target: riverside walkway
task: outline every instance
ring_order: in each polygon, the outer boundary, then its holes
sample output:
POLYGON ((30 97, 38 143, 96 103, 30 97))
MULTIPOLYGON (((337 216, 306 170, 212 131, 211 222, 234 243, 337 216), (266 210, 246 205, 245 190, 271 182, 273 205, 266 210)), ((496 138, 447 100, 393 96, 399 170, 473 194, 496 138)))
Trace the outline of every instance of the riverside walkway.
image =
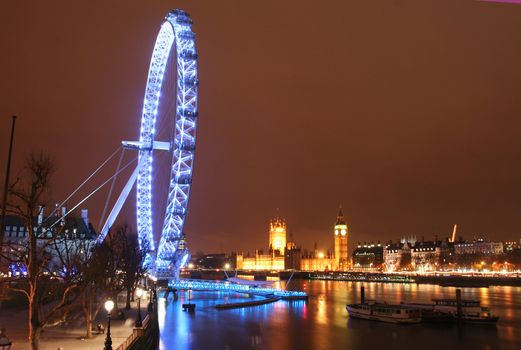
MULTIPOLYGON (((89 339, 85 339, 86 329, 81 317, 78 321, 67 325, 60 325, 53 327, 45 328, 41 336, 41 349, 44 350, 91 350, 103 350, 106 334, 93 331, 93 337, 89 339)), ((0 328, 5 328, 6 334, 12 343, 10 350, 25 350, 29 348, 28 335, 28 312, 26 308, 16 308, 11 309, 2 307, 2 311, 0 314, 0 328)), ((137 313, 137 303, 132 301, 130 310, 123 310, 124 302, 117 303, 126 316, 122 319, 111 318, 111 336, 114 350, 132 334, 137 313)), ((106 332, 107 324, 106 312, 102 309, 93 323, 95 329, 98 322, 102 322, 106 332)), ((141 312, 143 319, 147 313, 146 307, 147 302, 141 301, 141 312)))

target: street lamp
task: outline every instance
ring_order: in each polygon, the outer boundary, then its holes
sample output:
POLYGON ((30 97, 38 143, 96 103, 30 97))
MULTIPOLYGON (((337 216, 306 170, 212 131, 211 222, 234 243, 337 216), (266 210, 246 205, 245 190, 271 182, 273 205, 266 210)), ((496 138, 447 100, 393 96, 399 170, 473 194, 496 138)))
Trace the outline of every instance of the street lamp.
POLYGON ((153 294, 153 290, 151 287, 148 292, 148 302, 147 311, 150 315, 153 311, 153 306, 152 302, 153 294))
POLYGON ((111 311, 112 311, 114 307, 114 302, 110 299, 105 302, 104 306, 107 312, 107 317, 108 321, 107 328, 107 334, 106 336, 104 350, 112 350, 112 341, 110 335, 110 327, 111 311))
POLYGON ((135 327, 142 327, 142 319, 140 311, 140 300, 143 294, 143 290, 141 288, 137 288, 136 290, 137 304, 138 313, 137 316, 135 323, 135 327))

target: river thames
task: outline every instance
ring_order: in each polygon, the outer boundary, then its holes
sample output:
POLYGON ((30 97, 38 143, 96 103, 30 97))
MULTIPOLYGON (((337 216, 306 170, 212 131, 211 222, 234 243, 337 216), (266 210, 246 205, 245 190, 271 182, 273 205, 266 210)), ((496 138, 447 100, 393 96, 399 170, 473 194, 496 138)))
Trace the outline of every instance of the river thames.
POLYGON ((313 281, 301 280, 292 282, 292 287, 307 291, 310 296, 308 301, 280 301, 270 304, 239 309, 217 310, 213 307, 218 302, 244 301, 248 298, 238 294, 231 295, 208 292, 194 292, 191 299, 197 306, 194 315, 181 311, 181 303, 186 302, 189 294, 180 291, 178 301, 159 299, 159 320, 161 332, 160 350, 219 349, 377 349, 435 349, 439 350, 460 349, 517 349, 521 349, 521 287, 462 288, 463 299, 480 299, 483 306, 489 306, 494 314, 501 316, 497 326, 416 324, 412 325, 396 325, 349 318, 345 308, 346 304, 359 301, 360 286, 365 285, 366 298, 395 303, 406 301, 429 302, 432 298, 455 297, 455 288, 431 285, 370 283, 331 281, 313 281))

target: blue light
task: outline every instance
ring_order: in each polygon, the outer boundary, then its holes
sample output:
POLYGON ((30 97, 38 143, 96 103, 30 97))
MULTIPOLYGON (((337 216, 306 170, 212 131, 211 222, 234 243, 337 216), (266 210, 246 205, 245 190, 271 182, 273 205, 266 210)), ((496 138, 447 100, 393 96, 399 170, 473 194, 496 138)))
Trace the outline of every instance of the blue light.
MULTIPOLYGON (((187 261, 189 254, 185 244, 178 250, 179 242, 184 241, 183 229, 189 197, 190 184, 179 184, 173 180, 183 174, 192 172, 193 162, 193 150, 183 150, 178 145, 185 141, 195 145, 196 129, 196 118, 186 119, 178 113, 182 110, 191 111, 192 115, 197 115, 197 107, 198 93, 197 84, 182 84, 177 81, 176 109, 177 113, 173 139, 169 140, 174 146, 173 152, 174 156, 170 174, 171 179, 164 221, 155 264, 156 271, 171 274, 171 278, 178 278, 180 269, 187 261)), ((168 58, 174 46, 177 54, 177 76, 179 81, 191 80, 197 82, 197 54, 195 46, 195 36, 191 29, 192 22, 184 11, 176 10, 169 12, 158 34, 153 52, 148 75, 142 114, 140 137, 141 142, 148 144, 153 144, 155 131, 154 126, 161 95, 162 83, 168 58), (180 17, 182 24, 177 23, 180 17)), ((144 148, 139 151, 139 157, 141 165, 137 182, 137 221, 139 238, 148 242, 151 252, 154 251, 152 220, 152 164, 153 150, 144 148)))
POLYGON ((303 298, 307 297, 307 293, 300 291, 293 291, 264 287, 258 287, 249 285, 232 283, 226 281, 206 280, 200 280, 181 279, 169 281, 169 288, 198 290, 211 291, 216 291, 235 292, 248 293, 260 295, 272 295, 283 298, 285 297, 290 298, 292 297, 303 298))

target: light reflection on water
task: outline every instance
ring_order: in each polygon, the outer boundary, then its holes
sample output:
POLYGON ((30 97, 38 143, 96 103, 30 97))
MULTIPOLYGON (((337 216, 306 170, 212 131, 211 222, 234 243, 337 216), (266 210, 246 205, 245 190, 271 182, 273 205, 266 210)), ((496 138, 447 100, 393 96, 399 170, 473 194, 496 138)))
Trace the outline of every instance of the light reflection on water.
MULTIPOLYGON (((414 348, 443 350, 456 349, 521 349, 521 287, 462 288, 462 298, 480 299, 484 305, 490 306, 493 312, 501 317, 497 327, 437 325, 421 325, 404 326, 349 319, 344 306, 348 303, 357 302, 360 298, 360 282, 319 281, 292 281, 292 287, 303 289, 304 285, 310 296, 309 301, 279 302, 254 307, 225 310, 215 310, 214 305, 218 302, 232 302, 248 300, 244 295, 206 292, 194 292, 192 301, 197 305, 195 315, 181 311, 181 304, 187 301, 187 294, 179 293, 179 300, 160 303, 159 308, 161 335, 160 349, 311 349, 315 350, 326 349, 405 349, 414 348)), ((454 297, 456 288, 426 285, 402 284, 364 283, 366 298, 395 303, 402 301, 428 302, 433 298, 454 297)))

